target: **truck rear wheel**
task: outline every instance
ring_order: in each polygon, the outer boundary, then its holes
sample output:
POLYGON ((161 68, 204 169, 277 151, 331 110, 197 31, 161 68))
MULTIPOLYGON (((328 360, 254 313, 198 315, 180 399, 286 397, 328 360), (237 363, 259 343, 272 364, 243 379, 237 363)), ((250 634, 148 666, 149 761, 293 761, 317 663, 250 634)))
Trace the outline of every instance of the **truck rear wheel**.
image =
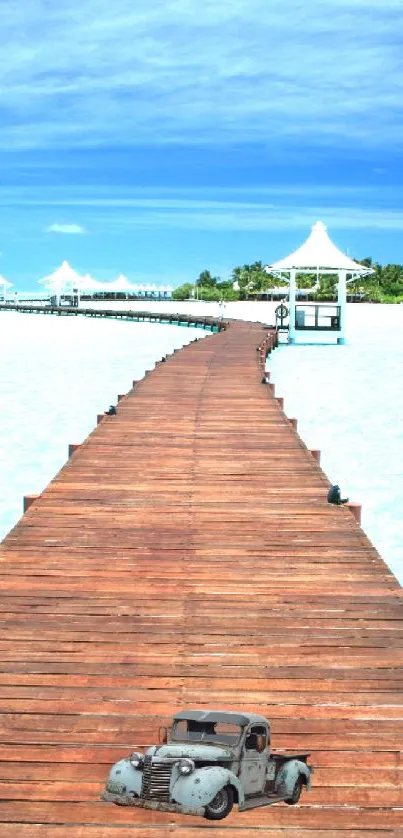
POLYGON ((205 808, 205 818, 212 820, 220 820, 225 818, 232 811, 234 800, 234 794, 231 786, 227 786, 222 788, 209 804, 205 808))
POLYGON ((291 797, 285 800, 284 802, 289 805, 295 805, 298 803, 301 796, 302 788, 303 785, 301 777, 299 777, 295 784, 293 792, 291 797))

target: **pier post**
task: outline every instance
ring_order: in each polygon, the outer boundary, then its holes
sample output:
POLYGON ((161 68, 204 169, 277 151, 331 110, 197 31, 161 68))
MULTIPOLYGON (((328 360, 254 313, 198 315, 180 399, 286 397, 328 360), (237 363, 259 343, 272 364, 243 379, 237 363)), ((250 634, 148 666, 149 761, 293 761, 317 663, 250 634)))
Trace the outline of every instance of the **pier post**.
POLYGON ((28 510, 33 503, 38 499, 39 495, 37 494, 32 494, 28 495, 24 495, 23 498, 23 509, 24 513, 28 510))
POLYGON ((77 450, 80 448, 80 444, 69 444, 68 449, 68 457, 70 458, 75 452, 77 450))
POLYGON ((357 502, 348 501, 345 505, 350 511, 353 515, 357 521, 360 526, 361 524, 361 518, 362 508, 361 504, 355 503, 357 502))
POLYGON ((339 277, 338 286, 338 298, 337 303, 339 307, 340 311, 340 325, 339 335, 337 339, 337 344, 345 344, 346 308, 346 271, 341 269, 338 273, 339 277))
POLYGON ((290 273, 289 288, 289 323, 288 344, 295 344, 295 339, 296 335, 295 328, 295 317, 296 295, 296 271, 291 269, 290 273))

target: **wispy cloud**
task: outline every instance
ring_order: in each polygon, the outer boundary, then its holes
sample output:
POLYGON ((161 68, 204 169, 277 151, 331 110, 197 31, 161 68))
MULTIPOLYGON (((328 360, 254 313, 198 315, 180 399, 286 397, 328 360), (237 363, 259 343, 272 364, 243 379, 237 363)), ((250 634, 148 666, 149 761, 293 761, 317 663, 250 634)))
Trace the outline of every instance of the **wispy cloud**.
POLYGON ((106 231, 110 234, 135 232, 142 229, 169 230, 193 230, 197 232, 251 232, 269 233, 277 230, 282 231, 297 230, 308 231, 314 222, 321 220, 325 221, 331 231, 338 230, 386 230, 403 231, 403 211, 386 211, 363 209, 353 209, 347 206, 337 208, 320 205, 308 207, 301 205, 289 207, 259 205, 252 209, 236 203, 225 211, 219 207, 210 209, 193 207, 192 212, 186 209, 167 212, 159 211, 104 215, 98 219, 99 232, 106 231))
POLYGON ((54 223, 46 228, 46 232, 51 233, 73 235, 80 234, 84 234, 86 231, 84 227, 80 225, 76 224, 64 224, 54 223))
POLYGON ((6 148, 89 146, 96 144, 262 142, 269 152, 278 139, 297 141, 309 137, 317 143, 361 146, 400 145, 403 119, 403 77, 401 71, 401 38, 403 11, 401 0, 269 0, 205 0, 200 5, 191 0, 113 0, 86 0, 78 5, 66 0, 44 6, 42 0, 23 4, 10 0, 0 8, 0 43, 7 58, 0 70, 2 122, 0 146, 6 148))
MULTIPOLYGON (((375 202, 376 192, 367 188, 355 190, 354 201, 350 190, 340 190, 336 200, 330 188, 327 195, 323 189, 306 188, 305 192, 300 189, 286 191, 286 196, 279 189, 268 195, 251 193, 248 198, 217 192, 215 196, 179 196, 150 197, 146 195, 121 198, 113 197, 78 199, 77 210, 86 210, 95 235, 116 234, 128 235, 132 232, 140 230, 180 230, 238 232, 258 232, 295 229, 306 230, 318 219, 324 220, 332 230, 403 230, 403 210, 394 204, 395 193, 391 190, 381 206, 375 202)), ((46 212, 46 204, 42 207, 46 212)))
POLYGON ((235 233, 239 232, 262 233, 277 230, 296 230, 307 231, 316 220, 323 219, 331 230, 403 231, 403 215, 400 186, 384 188, 379 196, 379 185, 375 184, 360 187, 315 185, 277 186, 247 190, 236 188, 188 188, 176 189, 101 187, 88 189, 68 187, 43 187, 39 196, 35 187, 0 188, 0 217, 2 228, 15 236, 19 225, 30 235, 37 235, 39 225, 47 234, 66 235, 82 235, 90 228, 93 241, 97 237, 104 241, 111 236, 125 237, 127 242, 138 231, 188 231, 235 233), (55 210, 59 214, 70 214, 77 218, 77 223, 50 222, 55 210), (26 213, 24 222, 19 221, 21 205, 26 213))

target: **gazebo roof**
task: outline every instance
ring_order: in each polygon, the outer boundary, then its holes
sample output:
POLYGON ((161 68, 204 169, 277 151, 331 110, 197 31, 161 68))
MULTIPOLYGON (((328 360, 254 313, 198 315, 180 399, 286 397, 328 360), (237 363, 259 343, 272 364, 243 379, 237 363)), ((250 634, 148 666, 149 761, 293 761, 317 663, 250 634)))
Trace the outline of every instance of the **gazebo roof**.
POLYGON ((120 292, 133 291, 134 287, 127 278, 127 277, 121 274, 116 279, 105 284, 105 290, 120 292))
POLYGON ((65 259, 59 268, 52 274, 47 276, 43 279, 38 281, 42 285, 51 290, 56 290, 58 289, 63 290, 68 285, 77 286, 79 288, 82 278, 69 264, 65 259))
POLYGON ((80 290, 85 291, 101 291, 105 290, 105 284, 93 278, 90 274, 86 274, 79 278, 79 282, 77 282, 77 286, 80 290))
POLYGON ((266 267, 268 273, 279 273, 284 271, 296 270, 302 272, 333 271, 345 270, 351 273, 362 275, 372 273, 371 269, 356 262, 343 253, 331 240, 328 234, 326 225, 319 220, 312 228, 310 235, 302 246, 288 256, 266 267))

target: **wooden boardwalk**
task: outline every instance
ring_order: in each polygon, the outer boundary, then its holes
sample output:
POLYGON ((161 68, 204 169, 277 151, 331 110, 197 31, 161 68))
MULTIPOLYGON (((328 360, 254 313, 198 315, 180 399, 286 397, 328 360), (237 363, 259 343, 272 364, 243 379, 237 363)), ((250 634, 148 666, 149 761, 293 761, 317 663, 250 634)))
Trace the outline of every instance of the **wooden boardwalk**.
POLYGON ((28 303, 20 303, 16 304, 8 303, 0 304, 0 311, 7 312, 15 311, 20 313, 64 316, 84 316, 88 317, 126 320, 138 322, 143 321, 158 323, 164 323, 181 326, 198 327, 214 331, 219 331, 224 328, 225 324, 222 318, 217 317, 176 313, 160 310, 152 312, 148 311, 136 311, 131 309, 105 308, 97 308, 81 306, 68 306, 36 305, 28 303))
POLYGON ((0 549, 1 660, 0 683, 0 836, 7 838, 193 838, 215 834, 240 838, 317 838, 376 837, 403 833, 403 668, 403 606, 401 589, 347 508, 326 504, 328 481, 289 423, 269 387, 261 385, 260 352, 255 350, 266 334, 258 325, 237 323, 226 330, 192 344, 155 368, 120 403, 116 417, 105 417, 8 536, 0 549), (255 711, 272 719, 274 748, 310 750, 315 768, 313 789, 297 808, 281 804, 239 815, 237 811, 218 824, 184 816, 123 809, 97 801, 112 762, 155 741, 158 729, 177 708, 202 706, 255 711))

